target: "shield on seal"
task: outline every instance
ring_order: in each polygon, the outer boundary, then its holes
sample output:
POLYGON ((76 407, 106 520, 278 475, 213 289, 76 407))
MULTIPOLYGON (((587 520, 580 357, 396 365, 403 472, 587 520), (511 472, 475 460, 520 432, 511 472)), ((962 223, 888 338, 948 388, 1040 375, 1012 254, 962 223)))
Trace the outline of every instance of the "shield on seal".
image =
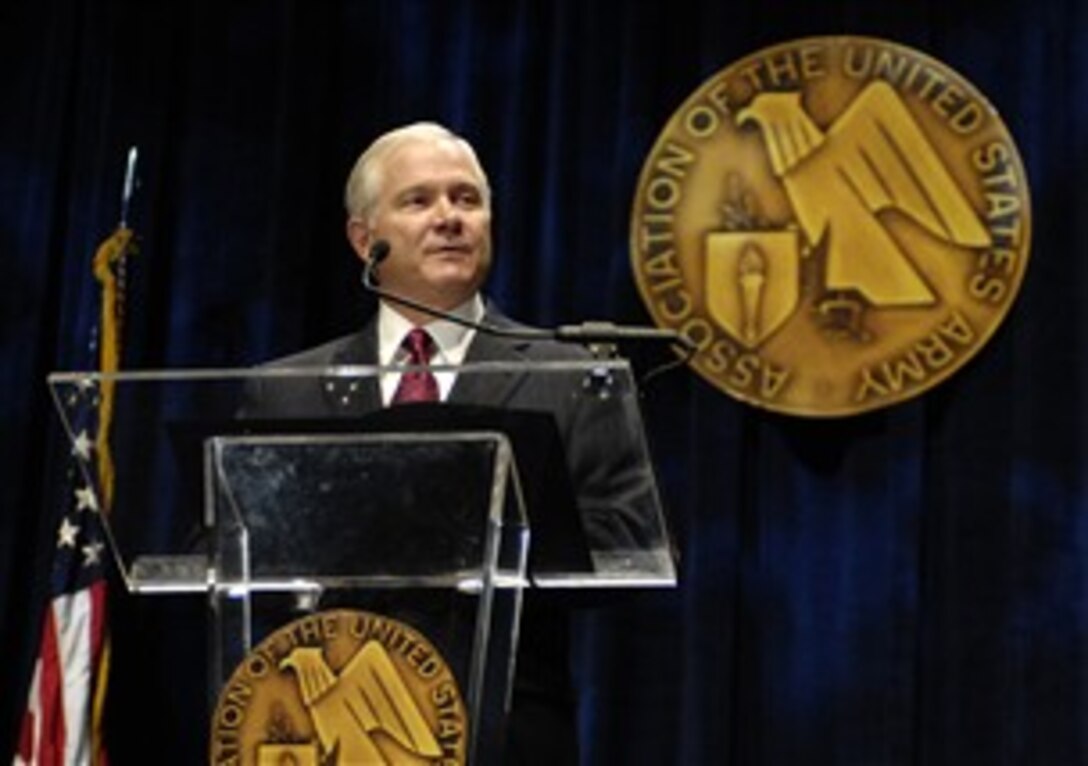
POLYGON ((705 299, 708 313, 725 331, 749 349, 755 349, 781 327, 797 308, 800 297, 800 252, 798 232, 790 230, 775 231, 713 232, 707 235, 705 249, 706 258, 705 299))

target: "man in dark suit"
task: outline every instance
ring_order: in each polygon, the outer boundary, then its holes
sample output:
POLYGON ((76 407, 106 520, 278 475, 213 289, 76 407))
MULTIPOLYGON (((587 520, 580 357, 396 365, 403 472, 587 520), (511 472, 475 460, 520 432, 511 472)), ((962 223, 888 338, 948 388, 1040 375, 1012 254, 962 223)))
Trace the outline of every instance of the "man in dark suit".
MULTIPOLYGON (((249 414, 271 413, 284 417, 361 415, 404 401, 440 401, 551 413, 559 432, 585 533, 593 546, 637 548, 656 511, 653 482, 625 413, 593 402, 580 376, 536 377, 515 371, 494 375, 461 375, 447 367, 477 362, 571 361, 591 359, 584 349, 549 340, 512 337, 520 327, 484 301, 479 292, 491 265, 491 195, 487 178, 470 144, 434 123, 416 123, 381 136, 361 155, 349 177, 345 195, 348 241, 366 267, 381 241, 389 246, 379 268, 382 290, 499 331, 500 335, 483 332, 383 299, 373 320, 359 332, 276 362, 282 366, 382 365, 394 371, 358 382, 331 379, 319 385, 266 384, 250 392, 249 414), (398 366, 430 364, 446 367, 432 372, 399 374, 398 366)), ((505 764, 574 764, 578 761, 573 698, 569 677, 568 614, 556 604, 530 600, 523 617, 505 764)))

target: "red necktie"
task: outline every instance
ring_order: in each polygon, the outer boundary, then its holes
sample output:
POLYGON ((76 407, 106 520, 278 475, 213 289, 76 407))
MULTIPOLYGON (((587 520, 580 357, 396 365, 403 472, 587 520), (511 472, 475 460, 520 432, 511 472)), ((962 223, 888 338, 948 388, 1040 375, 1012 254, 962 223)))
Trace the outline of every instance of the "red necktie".
MULTIPOLYGON (((439 395, 437 380, 429 369, 414 371, 408 371, 402 374, 399 384, 393 396, 392 403, 421 402, 429 402, 438 401, 439 395)), ((434 352, 435 346, 433 339, 425 329, 415 327, 406 335, 401 345, 408 353, 408 364, 415 366, 426 366, 434 352)))

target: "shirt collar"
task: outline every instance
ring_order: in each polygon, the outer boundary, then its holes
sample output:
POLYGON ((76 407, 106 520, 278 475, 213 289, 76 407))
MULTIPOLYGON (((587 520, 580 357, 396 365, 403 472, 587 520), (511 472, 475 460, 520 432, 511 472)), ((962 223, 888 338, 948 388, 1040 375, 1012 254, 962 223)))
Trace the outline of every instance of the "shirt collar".
MULTIPOLYGON (((460 364, 464 359, 467 349, 475 334, 475 330, 448 320, 436 319, 423 325, 435 341, 436 349, 433 362, 445 364, 460 364)), ((397 361, 403 337, 415 326, 386 302, 380 301, 378 314, 379 365, 389 365, 397 361)), ((482 321, 485 311, 482 297, 477 293, 472 298, 447 313, 475 323, 482 321)))

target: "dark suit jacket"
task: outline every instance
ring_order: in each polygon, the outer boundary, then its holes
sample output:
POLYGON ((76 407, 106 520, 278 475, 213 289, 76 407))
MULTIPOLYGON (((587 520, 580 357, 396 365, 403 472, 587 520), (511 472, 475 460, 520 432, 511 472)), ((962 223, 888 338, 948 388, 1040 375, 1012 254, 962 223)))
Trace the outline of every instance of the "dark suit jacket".
MULTIPOLYGON (((538 378, 514 372, 456 379, 447 401, 552 413, 562 441, 585 533, 595 547, 608 547, 641 537, 648 515, 653 513, 652 484, 633 444, 621 409, 587 401, 582 376, 538 378)), ((552 765, 577 762, 573 698, 569 677, 569 614, 554 600, 529 595, 523 612, 511 717, 511 746, 503 763, 547 763, 552 765)), ((263 381, 260 387, 249 391, 243 415, 308 418, 361 416, 381 408, 381 395, 375 378, 358 381, 337 378, 324 381, 263 381)), ((477 331, 464 362, 503 361, 554 361, 590 359, 589 353, 581 347, 551 341, 510 339, 477 331)), ((377 321, 371 321, 362 331, 272 363, 283 368, 377 364, 377 321)), ((490 308, 483 321, 497 328, 512 329, 520 326, 490 308)), ((534 467, 521 464, 520 471, 532 471, 534 467)))

